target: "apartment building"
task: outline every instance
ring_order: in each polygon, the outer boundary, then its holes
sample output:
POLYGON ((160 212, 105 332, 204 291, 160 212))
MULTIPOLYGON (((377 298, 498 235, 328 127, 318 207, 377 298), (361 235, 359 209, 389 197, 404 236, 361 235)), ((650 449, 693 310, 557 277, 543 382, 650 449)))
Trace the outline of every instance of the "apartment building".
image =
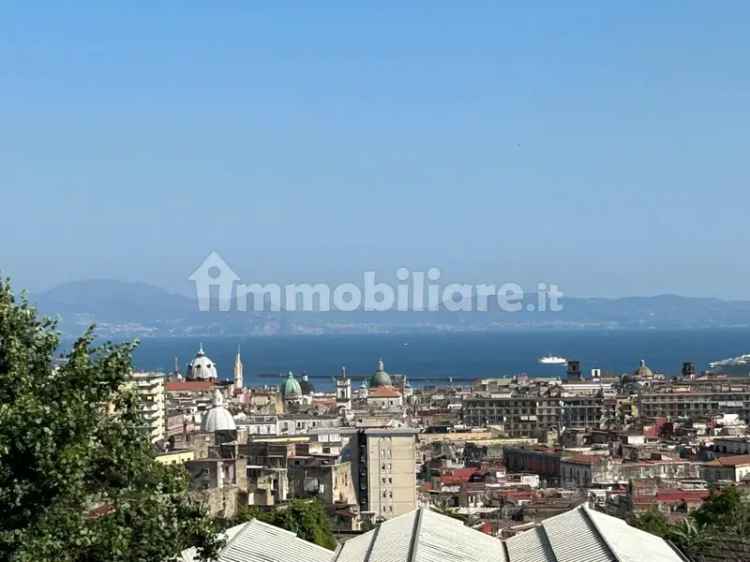
POLYGON ((485 427, 491 425, 502 425, 506 434, 512 437, 529 436, 543 431, 558 430, 564 427, 571 428, 581 428, 598 427, 603 418, 615 416, 616 399, 600 394, 577 394, 540 390, 535 390, 530 392, 511 392, 504 394, 479 394, 463 400, 463 420, 466 425, 485 427))
POLYGON ((128 385, 135 389, 141 401, 141 411, 146 424, 152 443, 165 440, 166 430, 165 389, 165 377, 164 373, 148 372, 131 373, 128 385))
POLYGON ((373 513, 376 518, 390 519, 414 510, 417 506, 416 483, 416 430, 404 428, 395 429, 383 428, 363 428, 352 434, 349 443, 351 454, 353 481, 361 513, 373 513))
POLYGON ((645 417, 666 417, 670 419, 691 418, 721 413, 726 414, 736 414, 746 423, 750 423, 750 384, 730 381, 696 381, 689 384, 666 384, 645 389, 640 392, 636 400, 638 415, 645 417))

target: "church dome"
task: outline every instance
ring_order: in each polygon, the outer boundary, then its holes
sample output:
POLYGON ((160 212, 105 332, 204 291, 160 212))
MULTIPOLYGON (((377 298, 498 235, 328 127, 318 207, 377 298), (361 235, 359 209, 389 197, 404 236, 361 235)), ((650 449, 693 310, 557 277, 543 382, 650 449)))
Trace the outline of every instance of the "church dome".
POLYGON ((371 377, 369 381, 369 387, 373 388, 378 387, 387 386, 391 386, 391 380, 390 376, 384 369, 384 364, 381 358, 378 362, 377 370, 371 377))
POLYGON ((649 378, 653 378, 653 373, 651 369, 647 366, 645 360, 641 360, 639 368, 634 372, 634 375, 640 378, 648 379, 649 378))
POLYGON ((202 420, 201 428, 203 432, 210 433, 218 431, 225 431, 236 430, 236 425, 232 415, 223 405, 223 398, 218 389, 214 392, 213 407, 206 413, 202 420))
POLYGON ((289 398, 298 397, 302 395, 302 389, 300 384, 294 377, 292 372, 290 371, 286 380, 282 384, 280 388, 282 396, 285 398, 289 398))
POLYGON ((195 380, 213 380, 218 379, 217 370, 213 361, 206 356, 201 345, 196 357, 192 360, 188 366, 188 378, 195 380))

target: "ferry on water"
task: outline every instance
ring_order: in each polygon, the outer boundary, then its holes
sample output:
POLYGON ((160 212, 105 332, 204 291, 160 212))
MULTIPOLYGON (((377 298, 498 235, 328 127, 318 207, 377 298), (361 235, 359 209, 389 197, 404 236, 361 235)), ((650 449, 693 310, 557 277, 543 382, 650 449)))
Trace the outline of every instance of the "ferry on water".
POLYGON ((559 356, 552 355, 549 355, 538 358, 538 363, 542 364, 555 365, 563 365, 567 363, 567 359, 563 357, 559 356))

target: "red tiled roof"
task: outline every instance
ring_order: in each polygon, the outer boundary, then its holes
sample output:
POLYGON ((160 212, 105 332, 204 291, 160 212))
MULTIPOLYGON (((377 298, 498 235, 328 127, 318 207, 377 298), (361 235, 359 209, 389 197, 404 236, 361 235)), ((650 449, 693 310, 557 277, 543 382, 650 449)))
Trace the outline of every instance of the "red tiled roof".
POLYGON ((667 489, 663 490, 657 490, 655 495, 643 495, 633 497, 633 503, 637 505, 650 505, 658 503, 676 503, 689 502, 691 503, 706 500, 710 495, 710 490, 690 490, 667 489))
POLYGON ((446 485, 459 485, 468 482, 472 475, 478 471, 478 469, 474 467, 467 468, 455 469, 443 475, 441 475, 439 479, 441 484, 446 485))
POLYGON ((165 387, 167 392, 203 392, 212 390, 214 385, 211 381, 185 381, 181 382, 168 382, 165 387))
POLYGON ((401 393, 397 390, 392 387, 385 386, 381 387, 376 387, 369 390, 367 394, 368 398, 396 398, 401 397, 401 393))

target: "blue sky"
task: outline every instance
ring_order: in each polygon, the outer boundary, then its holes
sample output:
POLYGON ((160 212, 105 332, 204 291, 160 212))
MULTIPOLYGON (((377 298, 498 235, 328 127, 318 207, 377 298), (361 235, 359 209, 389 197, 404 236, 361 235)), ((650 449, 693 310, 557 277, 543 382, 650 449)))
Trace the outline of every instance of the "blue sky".
POLYGON ((556 282, 570 295, 614 296, 671 293, 750 299, 747 216, 750 200, 747 135, 750 130, 750 3, 666 2, 654 3, 466 3, 249 3, 4 3, 0 9, 0 269, 19 285, 36 291, 69 280, 99 277, 144 281, 184 292, 188 276, 210 250, 218 250, 246 281, 340 281, 360 278, 362 270, 376 270, 391 279, 396 268, 441 267, 445 278, 475 282, 556 282))

